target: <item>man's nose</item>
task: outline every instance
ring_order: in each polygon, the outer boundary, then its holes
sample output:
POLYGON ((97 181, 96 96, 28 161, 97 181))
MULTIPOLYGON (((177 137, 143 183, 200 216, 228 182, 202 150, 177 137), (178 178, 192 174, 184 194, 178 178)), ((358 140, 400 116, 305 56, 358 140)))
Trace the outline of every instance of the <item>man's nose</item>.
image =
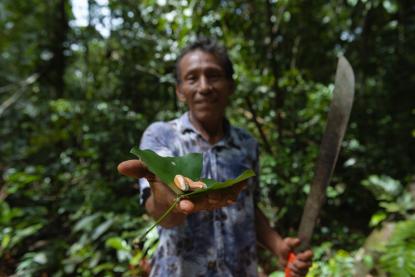
POLYGON ((211 85, 208 78, 205 76, 201 76, 199 84, 199 91, 202 93, 206 93, 210 92, 211 88, 211 85))

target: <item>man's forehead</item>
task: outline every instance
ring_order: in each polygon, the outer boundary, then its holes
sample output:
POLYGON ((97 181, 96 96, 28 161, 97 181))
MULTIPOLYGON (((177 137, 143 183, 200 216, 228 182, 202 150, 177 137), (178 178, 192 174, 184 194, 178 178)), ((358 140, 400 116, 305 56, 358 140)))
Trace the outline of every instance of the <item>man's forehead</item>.
POLYGON ((196 69, 202 67, 216 68, 220 70, 224 70, 223 66, 218 58, 214 54, 200 50, 194 50, 184 55, 180 61, 179 65, 182 71, 183 70, 191 70, 196 69))

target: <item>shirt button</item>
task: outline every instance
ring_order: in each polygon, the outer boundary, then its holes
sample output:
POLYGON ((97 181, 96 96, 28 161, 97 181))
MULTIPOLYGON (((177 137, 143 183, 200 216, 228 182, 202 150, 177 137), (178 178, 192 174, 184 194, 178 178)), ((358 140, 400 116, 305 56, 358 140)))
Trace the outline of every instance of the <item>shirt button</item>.
POLYGON ((208 268, 210 269, 214 269, 216 266, 216 262, 214 261, 209 261, 208 264, 208 268))

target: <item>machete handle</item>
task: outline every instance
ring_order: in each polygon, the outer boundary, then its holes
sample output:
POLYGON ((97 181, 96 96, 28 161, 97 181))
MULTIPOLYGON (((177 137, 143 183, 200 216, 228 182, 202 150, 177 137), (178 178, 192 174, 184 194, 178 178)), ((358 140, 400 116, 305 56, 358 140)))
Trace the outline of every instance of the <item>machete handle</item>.
POLYGON ((295 253, 294 252, 290 252, 288 256, 288 259, 287 264, 285 268, 285 277, 292 277, 292 273, 290 267, 289 269, 289 265, 295 261, 296 257, 295 253))

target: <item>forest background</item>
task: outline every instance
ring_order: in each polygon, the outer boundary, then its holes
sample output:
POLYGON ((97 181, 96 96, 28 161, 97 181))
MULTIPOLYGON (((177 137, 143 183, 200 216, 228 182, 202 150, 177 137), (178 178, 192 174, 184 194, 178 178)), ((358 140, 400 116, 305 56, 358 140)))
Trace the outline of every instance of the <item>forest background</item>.
MULTIPOLYGON (((132 240, 143 232, 152 222, 138 202, 137 186, 134 181, 118 174, 115 168, 120 161, 135 158, 128 151, 138 144, 143 131, 152 121, 173 119, 185 109, 174 95, 174 63, 180 48, 197 35, 215 36, 228 47, 236 72, 237 89, 228 115, 231 122, 249 130, 261 144, 261 205, 275 228, 285 235, 295 235, 312 177, 332 93, 337 57, 342 53, 350 62, 356 74, 356 95, 349 125, 313 242, 315 261, 308 276, 415 276, 415 203, 414 154, 415 20, 415 2, 408 0, 345 0, 341 1, 235 0, 147 0, 135 1, 1 0, 0 8, 0 276, 141 276, 157 242, 157 234, 153 232, 139 249, 132 248, 132 240)), ((274 276, 280 276, 275 258, 260 248, 261 271, 274 276)))

